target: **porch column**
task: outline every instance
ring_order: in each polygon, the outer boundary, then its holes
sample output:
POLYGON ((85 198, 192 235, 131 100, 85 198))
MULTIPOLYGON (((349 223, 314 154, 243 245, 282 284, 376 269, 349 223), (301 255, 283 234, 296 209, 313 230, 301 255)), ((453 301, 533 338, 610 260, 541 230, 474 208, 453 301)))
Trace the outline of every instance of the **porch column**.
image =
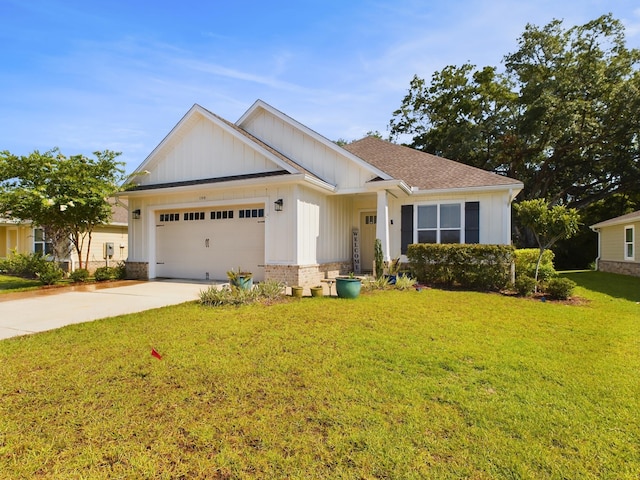
POLYGON ((383 259, 386 262, 390 261, 389 246, 389 221, 388 202, 387 193, 385 190, 377 191, 377 211, 376 234, 376 238, 381 240, 383 259))

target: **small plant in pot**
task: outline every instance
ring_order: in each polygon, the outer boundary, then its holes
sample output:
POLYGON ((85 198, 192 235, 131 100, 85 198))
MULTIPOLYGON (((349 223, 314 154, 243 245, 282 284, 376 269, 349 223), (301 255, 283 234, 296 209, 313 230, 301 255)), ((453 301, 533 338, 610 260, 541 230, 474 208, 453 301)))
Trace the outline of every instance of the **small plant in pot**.
POLYGON ((231 286, 245 290, 250 290, 253 286, 253 282, 252 273, 244 271, 238 267, 238 271, 230 270, 226 273, 229 280, 231 286))
POLYGON ((353 273, 348 276, 342 276, 336 277, 336 289, 338 297, 343 298, 354 299, 358 297, 360 293, 362 287, 362 283, 360 278, 355 277, 353 273))
POLYGON ((312 297, 322 297, 323 295, 323 289, 322 285, 318 285, 310 288, 310 292, 312 297))

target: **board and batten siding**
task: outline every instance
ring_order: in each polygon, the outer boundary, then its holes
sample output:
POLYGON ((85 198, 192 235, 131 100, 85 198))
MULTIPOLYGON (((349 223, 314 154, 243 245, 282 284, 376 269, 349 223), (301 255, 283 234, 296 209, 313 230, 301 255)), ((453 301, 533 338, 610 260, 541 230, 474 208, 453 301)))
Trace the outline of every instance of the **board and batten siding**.
POLYGON ((349 261, 351 257, 351 244, 352 216, 351 199, 340 196, 327 196, 310 189, 299 187, 297 190, 298 194, 297 209, 297 263, 303 265, 320 264, 334 262, 349 261))
POLYGON ((264 140, 271 146, 288 157, 293 159, 307 170, 340 189, 357 189, 375 176, 372 172, 363 168, 331 148, 302 131, 295 128, 281 119, 263 110, 246 121, 242 126, 247 131, 256 137, 264 140))
POLYGON ((148 174, 139 176, 136 180, 141 185, 158 184, 199 179, 223 177, 281 170, 276 164, 265 156, 246 145, 243 141, 203 116, 197 114, 188 124, 186 128, 178 135, 162 147, 153 163, 147 166, 148 174))

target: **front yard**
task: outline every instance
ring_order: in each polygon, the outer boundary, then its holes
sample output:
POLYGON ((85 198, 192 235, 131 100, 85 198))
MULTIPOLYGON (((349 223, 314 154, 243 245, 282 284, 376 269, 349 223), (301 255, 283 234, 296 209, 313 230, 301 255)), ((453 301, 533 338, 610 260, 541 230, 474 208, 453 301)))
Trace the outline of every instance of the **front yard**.
POLYGON ((324 297, 265 306, 207 308, 189 304, 72 326, 41 334, 0 341, 0 478, 477 478, 585 478, 636 479, 640 468, 640 279, 590 272, 569 275, 579 286, 575 292, 587 301, 573 305, 479 293, 435 290, 373 292, 352 301, 324 297), (152 346, 164 357, 160 361, 151 355, 152 346))

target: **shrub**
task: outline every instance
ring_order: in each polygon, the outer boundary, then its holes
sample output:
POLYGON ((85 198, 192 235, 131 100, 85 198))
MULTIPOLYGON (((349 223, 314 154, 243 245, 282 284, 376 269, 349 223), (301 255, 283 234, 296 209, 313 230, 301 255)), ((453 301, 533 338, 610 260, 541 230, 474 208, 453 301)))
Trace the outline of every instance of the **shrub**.
POLYGON ((42 269, 44 264, 49 263, 42 255, 41 253, 21 254, 12 251, 9 257, 1 261, 0 262, 0 270, 8 274, 28 278, 37 278, 38 272, 42 269))
POLYGON ((401 290, 406 290, 411 288, 415 285, 416 281, 416 279, 406 275, 399 275, 396 277, 395 288, 401 290))
POLYGON ((273 280, 267 280, 257 284, 254 289, 258 297, 266 300, 271 301, 275 300, 284 296, 286 287, 284 283, 273 280))
POLYGON ((515 284, 515 289, 518 294, 522 296, 529 296, 533 294, 535 290, 536 284, 535 279, 525 274, 523 274, 516 277, 515 284))
POLYGON ((121 280, 126 278, 126 263, 122 261, 121 260, 114 268, 113 266, 114 279, 116 279, 121 280))
POLYGON ((263 301, 269 303, 284 297, 285 284, 272 280, 258 283, 253 289, 247 289, 225 285, 221 289, 215 286, 211 286, 200 292, 200 303, 207 306, 235 305, 236 306, 249 304, 259 301, 263 301))
POLYGON ((99 282, 111 280, 116 278, 116 273, 114 268, 104 266, 106 267, 100 267, 95 270, 94 275, 95 281, 99 282))
POLYGON ((504 289, 509 283, 511 276, 511 265, 513 261, 513 247, 504 245, 452 244, 413 244, 408 246, 407 255, 411 269, 420 282, 450 286, 456 285, 461 287, 485 291, 504 289))
POLYGON ((390 287, 390 280, 388 276, 383 275, 376 278, 367 278, 367 280, 363 282, 363 288, 368 291, 377 290, 382 290, 386 289, 390 287))
MULTIPOLYGON (((535 279, 535 270, 539 255, 539 249, 535 248, 528 249, 518 249, 514 251, 515 261, 516 278, 522 275, 526 275, 535 279)), ((557 275, 553 264, 554 258, 554 252, 548 248, 543 254, 538 273, 538 281, 545 282, 557 275)))
POLYGON ((57 263, 53 262, 45 262, 40 265, 38 272, 36 274, 38 278, 42 283, 46 285, 50 285, 54 284, 59 281, 64 277, 64 273, 57 263))
POLYGON ((551 279, 548 283, 546 288, 546 292, 550 298, 560 300, 565 300, 571 297, 573 293, 576 283, 568 278, 563 278, 557 277, 551 279))
POLYGON ((81 268, 83 269, 77 269, 70 273, 69 277, 72 282, 76 283, 81 282, 85 282, 88 280, 89 276, 89 272, 87 269, 81 268))

